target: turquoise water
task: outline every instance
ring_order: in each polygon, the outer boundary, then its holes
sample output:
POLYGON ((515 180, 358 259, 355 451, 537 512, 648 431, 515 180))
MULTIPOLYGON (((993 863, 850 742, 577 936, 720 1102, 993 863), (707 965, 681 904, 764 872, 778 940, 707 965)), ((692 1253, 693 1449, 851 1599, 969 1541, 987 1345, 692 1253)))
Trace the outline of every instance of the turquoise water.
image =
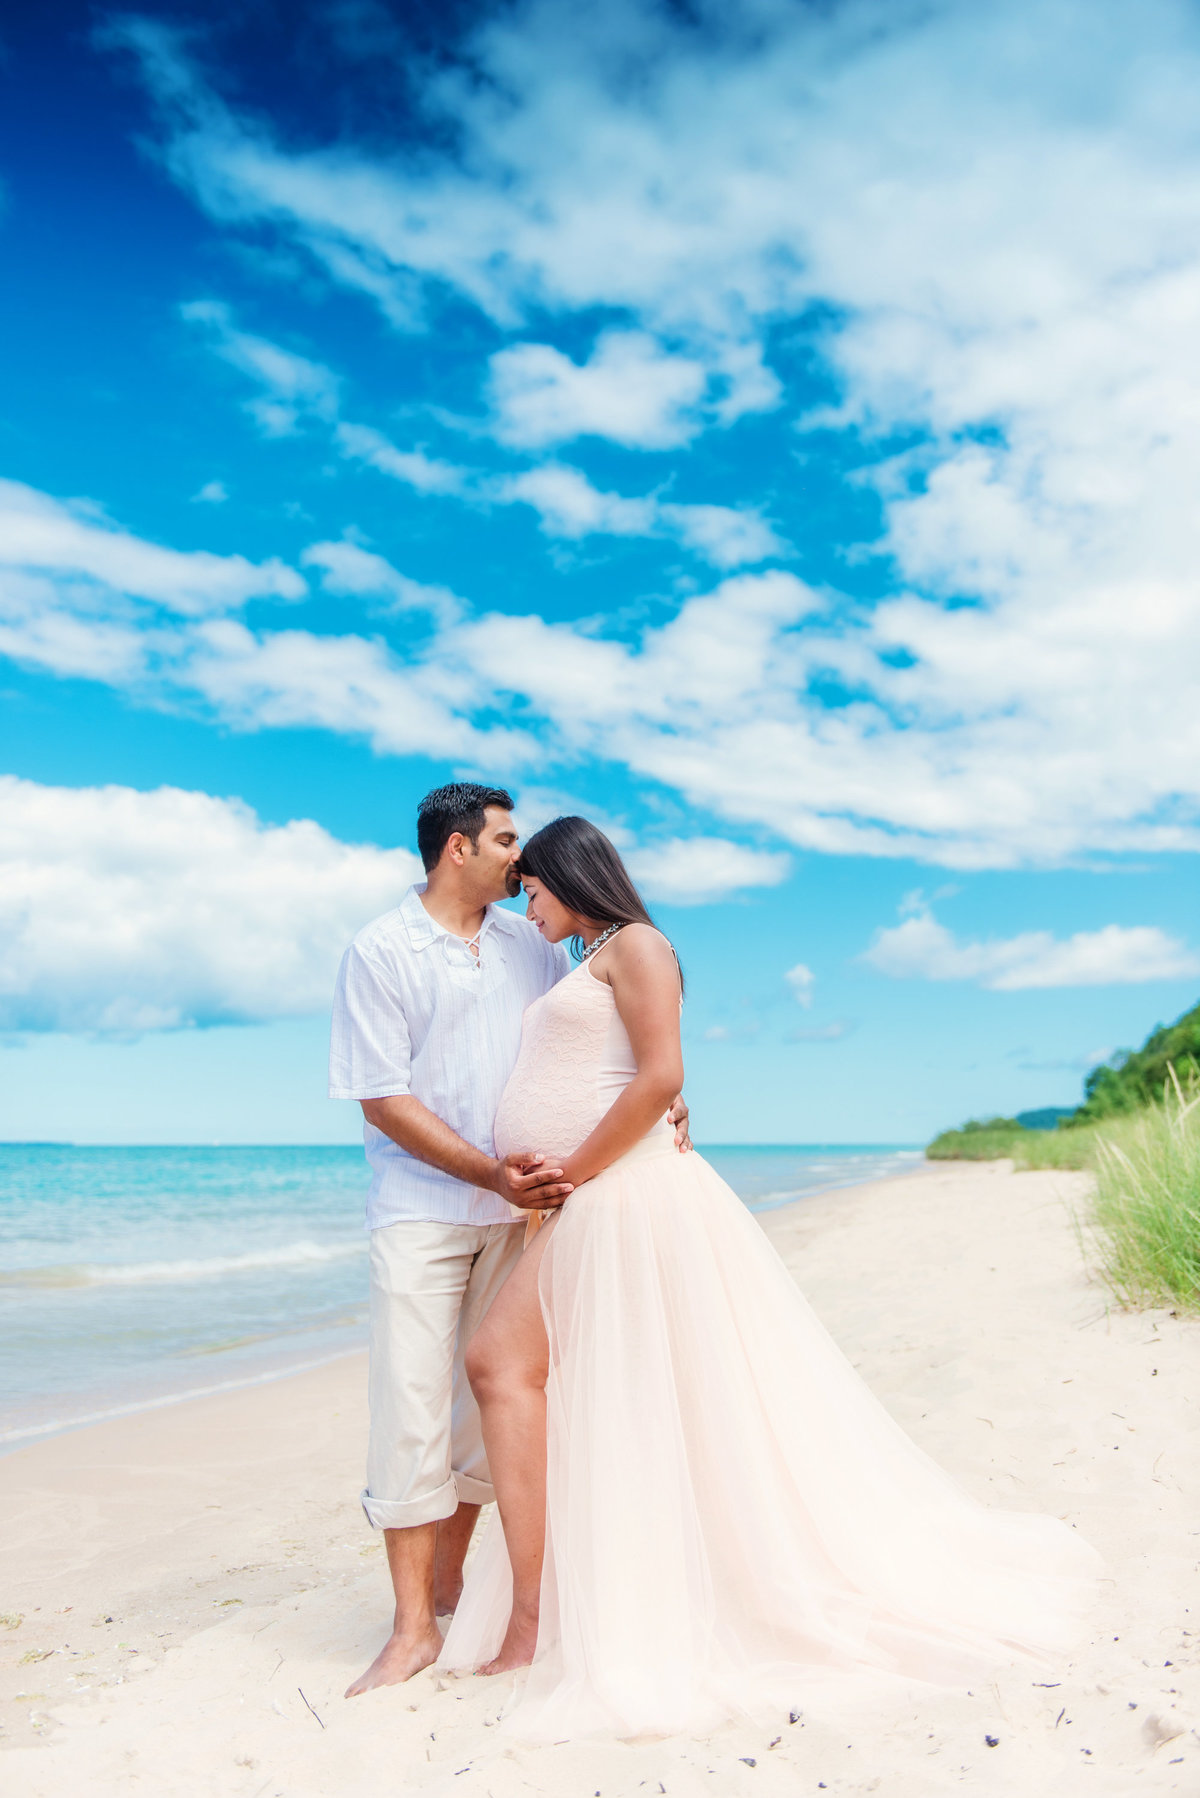
MULTIPOLYGON (((131 1148, 0 1145, 0 1445, 10 1446, 101 1416, 247 1383, 331 1358, 365 1343, 366 1239, 362 1224, 367 1169, 358 1147, 131 1148)), ((816 1192, 910 1170, 922 1162, 918 1149, 881 1146, 751 1147, 721 1144, 703 1152, 752 1210, 768 1210, 816 1192)))

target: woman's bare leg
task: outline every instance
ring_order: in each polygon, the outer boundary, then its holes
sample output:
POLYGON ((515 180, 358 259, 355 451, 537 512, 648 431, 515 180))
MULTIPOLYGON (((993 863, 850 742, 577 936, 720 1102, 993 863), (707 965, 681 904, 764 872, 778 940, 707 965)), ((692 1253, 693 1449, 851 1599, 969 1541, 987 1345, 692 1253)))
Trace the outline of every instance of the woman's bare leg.
POLYGON ((466 1351, 466 1371, 480 1410, 483 1438, 513 1573, 513 1608, 500 1654, 480 1671, 495 1674, 531 1663, 536 1645, 545 1530, 546 1482, 546 1388, 549 1366, 548 1344, 538 1296, 538 1272, 556 1222, 552 1218, 538 1231, 498 1295, 466 1351))

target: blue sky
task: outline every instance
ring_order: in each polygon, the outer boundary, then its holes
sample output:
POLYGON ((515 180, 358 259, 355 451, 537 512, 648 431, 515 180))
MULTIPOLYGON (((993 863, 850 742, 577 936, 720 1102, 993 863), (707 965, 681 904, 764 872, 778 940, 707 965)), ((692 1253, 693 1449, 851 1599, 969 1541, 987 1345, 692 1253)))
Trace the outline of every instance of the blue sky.
POLYGON ((0 37, 0 352, 6 364, 0 434, 0 1137, 123 1141, 349 1141, 357 1118, 323 1098, 324 1006, 341 945, 414 876, 412 808, 428 786, 459 772, 510 784, 524 825, 580 809, 612 829, 688 968, 687 1083, 702 1141, 917 1141, 966 1115, 1074 1100, 1088 1065, 1195 1001, 1200 710, 1195 706, 1200 243, 1200 15, 1176 2, 840 4, 423 6, 332 0, 323 5, 25 9, 0 37))

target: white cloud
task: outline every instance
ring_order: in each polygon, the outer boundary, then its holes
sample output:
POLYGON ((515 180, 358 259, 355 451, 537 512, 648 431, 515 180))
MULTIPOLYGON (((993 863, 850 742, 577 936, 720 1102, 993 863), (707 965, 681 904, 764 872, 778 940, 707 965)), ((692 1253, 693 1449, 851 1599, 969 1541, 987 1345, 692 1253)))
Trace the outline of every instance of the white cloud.
POLYGON ((521 447, 538 448, 586 435, 597 435, 633 448, 662 449, 684 444, 702 427, 694 412, 708 382, 705 370, 696 360, 668 353, 646 332, 608 331, 600 335, 588 361, 581 365, 545 343, 519 343, 494 354, 490 363, 489 395, 500 441, 521 447))
POLYGON ((194 503, 217 504, 225 504, 229 498, 228 490, 222 481, 213 479, 207 482, 192 496, 194 503))
POLYGON ((582 472, 568 465, 549 463, 494 482, 489 493, 500 503, 525 503, 536 509, 544 533, 571 540, 598 533, 630 537, 674 537, 718 569, 765 561, 789 553, 788 547, 757 513, 724 506, 660 502, 655 496, 635 498, 596 489, 582 472))
POLYGON ((806 1009, 811 1008, 815 983, 815 976, 810 968, 801 963, 786 972, 784 978, 799 1005, 806 1009))
MULTIPOLYGON (((621 536, 673 537, 716 568, 737 568, 791 552, 756 510, 709 504, 660 503, 656 497, 629 497, 597 490, 579 470, 550 462, 503 478, 430 456, 422 449, 401 449, 378 429, 338 417, 340 384, 333 371, 235 327, 229 307, 217 302, 192 302, 180 309, 185 319, 208 328, 216 352, 266 389, 246 406, 266 436, 290 435, 304 418, 328 424, 338 452, 422 493, 452 496, 477 505, 530 504, 549 536, 574 539, 597 533, 621 536)), ((523 345, 492 359, 501 368, 500 385, 526 427, 500 433, 506 441, 549 442, 557 435, 580 434, 565 428, 569 417, 609 419, 615 437, 621 416, 649 434, 679 427, 669 396, 683 394, 682 368, 695 368, 678 357, 656 357, 652 341, 632 332, 603 337, 594 362, 581 369, 545 345, 523 345), (528 352, 555 358, 578 379, 574 388, 562 377, 552 394, 546 377, 533 397, 528 352), (552 415, 565 426, 561 432, 547 428, 552 415), (517 395, 517 382, 524 381, 524 402, 517 395), (640 376, 647 382, 645 393, 635 384, 640 376), (535 412, 545 427, 533 430, 535 412)), ((213 498, 217 482, 195 497, 213 498)), ((694 369, 702 387, 704 371, 694 369)))
POLYGON ((853 1032, 856 1026, 850 1019, 836 1019, 825 1025, 808 1028, 795 1028, 785 1033, 784 1040, 788 1042, 831 1043, 839 1041, 853 1032))
POLYGON ((471 767, 511 767, 530 758, 533 743, 522 731, 473 725, 470 714, 492 702, 492 684, 474 675, 454 650, 456 598, 444 589, 410 581, 382 559, 351 543, 314 545, 310 555, 330 590, 380 596, 385 608, 418 607, 433 614, 437 629, 423 654, 406 642, 404 659, 384 643, 352 634, 323 636, 300 630, 249 629, 234 618, 214 616, 257 596, 299 597, 308 590, 300 574, 275 560, 255 565, 242 557, 178 552, 124 533, 83 501, 66 504, 15 483, 0 481, 0 654, 61 676, 99 680, 155 704, 194 706, 199 699, 235 728, 316 727, 365 739, 382 753, 437 755, 471 767))
POLYGON ((200 694, 222 719, 240 729, 315 727, 366 740, 381 753, 431 755, 476 768, 504 770, 529 760, 534 746, 522 732, 501 728, 478 730, 461 714, 460 707, 484 700, 463 669, 418 657, 404 662, 382 642, 351 635, 322 635, 301 631, 253 632, 235 620, 214 620, 196 628, 188 638, 186 658, 168 673, 176 692, 200 694))
POLYGON ((128 689, 138 687, 146 668, 148 647, 146 634, 133 626, 88 616, 61 606, 53 583, 47 580, 32 580, 0 569, 0 654, 24 665, 36 667, 64 678, 80 677, 128 689))
MULTIPOLYGON (((451 288, 508 331, 545 317, 610 318, 702 368, 724 418, 780 402, 763 354, 777 327, 804 334, 839 393, 824 422, 847 433, 881 501, 895 589, 881 605, 846 608, 822 630, 781 628, 771 648, 793 677, 789 688, 765 662, 740 712, 718 700, 676 724, 628 713, 606 739, 634 770, 706 798, 737 823, 764 823, 760 771, 769 764, 785 833, 816 849, 925 857, 965 868, 1054 861, 1082 853, 1200 847, 1200 725, 1191 672, 1200 658, 1200 514, 1192 501, 1200 444, 1200 144, 1191 96, 1200 78, 1200 18, 1183 0, 938 1, 918 9, 854 0, 830 9, 762 4, 692 17, 618 0, 589 12, 541 2, 490 14, 471 42, 472 78, 448 68, 422 94, 453 154, 379 155, 349 145, 292 151, 261 124, 245 124, 198 82, 163 26, 123 26, 165 111, 167 164, 217 219, 285 234, 417 328, 423 292, 451 288), (883 460, 897 436, 920 446, 909 458, 883 460), (829 675, 854 698, 828 706, 829 675)), ((583 369, 510 362, 526 431, 556 431, 596 396, 583 369)), ((539 494, 546 529, 631 528, 633 499, 581 491, 560 477, 539 494)), ((613 664, 640 684, 622 650, 561 651, 583 685, 613 664)))
MULTIPOLYGON (((489 19, 474 43, 475 63, 511 96, 511 105, 494 105, 492 84, 462 81, 452 70, 423 84, 422 102, 470 148, 464 162, 410 172, 396 159, 378 163, 342 144, 336 151, 286 152, 260 127, 245 125, 198 79, 169 26, 131 18, 109 29, 108 42, 134 52, 171 128, 163 155, 174 176, 222 221, 282 224, 336 277, 375 295, 391 320, 414 329, 425 317, 418 295, 426 280, 449 283, 502 323, 515 324, 538 305, 565 310, 600 304, 645 313, 665 335, 694 339, 722 390, 717 409, 723 420, 779 403, 779 382, 764 364, 750 319, 796 278, 774 239, 796 198, 780 180, 779 85, 754 66, 732 71, 736 95, 720 94, 720 75, 729 71, 718 31, 707 59, 637 4, 616 3, 587 18, 563 10, 547 4, 515 8, 510 20, 489 19), (754 142, 740 147, 729 142, 734 119, 754 142), (664 94, 661 62, 681 51, 664 94), (633 85, 625 78, 632 58, 646 77, 633 85), (489 171, 478 186, 469 169, 489 171)), ((821 46, 809 30, 791 46, 789 77, 821 46)), ((790 132, 782 160, 794 166, 799 148, 790 132)))
POLYGON ((947 981, 970 980, 993 990, 1006 991, 1023 989, 1142 983, 1187 977, 1200 973, 1200 959, 1179 941, 1156 927, 1125 927, 1113 925, 1059 939, 1044 931, 1027 932, 1008 939, 960 942, 923 907, 894 927, 880 930, 862 958, 883 973, 896 977, 947 981))
POLYGON ((402 574, 383 557, 351 541, 320 542, 309 547, 300 558, 303 566, 320 568, 323 587, 332 593, 380 600, 386 610, 396 613, 417 611, 429 613, 443 628, 454 624, 463 613, 463 604, 448 588, 419 582, 402 574))
POLYGON ((653 499, 628 498, 597 490, 580 471, 563 465, 547 464, 495 483, 494 496, 502 503, 522 502, 534 507, 547 534, 576 539, 597 532, 620 536, 646 536, 654 534, 657 508, 653 499))
POLYGON ((421 871, 411 851, 341 843, 309 819, 267 826, 242 802, 167 787, 148 793, 117 786, 88 789, 53 788, 3 775, 0 779, 0 1024, 5 1029, 128 1032, 305 1015, 325 1009, 340 953, 361 924, 390 907, 421 871))
POLYGON ((379 471, 412 487, 420 493, 459 494, 466 490, 471 478, 470 471, 444 461, 429 457, 421 450, 400 450, 375 428, 342 421, 335 429, 335 442, 346 457, 366 463, 379 471))
POLYGON ((677 532, 682 541, 715 567, 724 569, 753 564, 788 555, 791 549, 756 511, 717 505, 664 503, 659 509, 660 518, 667 529, 677 532))
POLYGON ((785 854, 756 850, 721 838, 702 837, 668 839, 624 852, 624 860, 638 885, 648 898, 672 904, 695 905, 721 901, 740 889, 778 885, 790 874, 790 858, 785 854))
POLYGON ((336 417, 339 404, 339 381, 330 369, 261 337, 236 329, 229 306, 217 301, 195 301, 180 306, 181 317, 207 331, 215 353, 261 386, 263 393, 247 403, 247 409, 266 436, 291 435, 305 416, 330 422, 336 417))
MULTIPOLYGON (((424 493, 461 493, 469 482, 469 471, 429 457, 421 450, 401 451, 375 428, 340 419, 341 381, 331 369, 286 349, 271 340, 237 329, 231 309, 220 301, 196 301, 180 306, 183 319, 206 330, 212 351, 264 389, 245 406, 266 437, 293 435, 303 421, 315 421, 330 428, 338 451, 348 459, 366 463, 424 493)), ((195 498, 212 500, 228 497, 221 482, 210 482, 195 498)))
POLYGON ((183 552, 150 542, 117 527, 86 501, 61 501, 15 481, 0 480, 0 609, 9 616, 36 608, 34 577, 45 575, 66 587, 76 614, 121 616, 117 596, 152 602, 178 614, 199 614, 236 608, 255 597, 301 598, 306 590, 302 577, 275 558, 256 565, 240 555, 222 556, 202 551, 183 552))

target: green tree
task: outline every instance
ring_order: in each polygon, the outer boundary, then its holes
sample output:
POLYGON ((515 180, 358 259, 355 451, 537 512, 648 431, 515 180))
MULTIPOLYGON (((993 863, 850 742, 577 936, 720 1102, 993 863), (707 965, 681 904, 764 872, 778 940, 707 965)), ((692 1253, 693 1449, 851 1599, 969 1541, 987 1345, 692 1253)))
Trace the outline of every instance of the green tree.
POLYGON ((1065 1127, 1140 1110, 1148 1103, 1162 1098, 1170 1063, 1185 1085, 1189 1075, 1200 1074, 1200 1005, 1195 1006, 1170 1025, 1156 1027, 1139 1050, 1119 1052, 1108 1061, 1093 1069, 1086 1078, 1084 1103, 1064 1123, 1065 1127))

